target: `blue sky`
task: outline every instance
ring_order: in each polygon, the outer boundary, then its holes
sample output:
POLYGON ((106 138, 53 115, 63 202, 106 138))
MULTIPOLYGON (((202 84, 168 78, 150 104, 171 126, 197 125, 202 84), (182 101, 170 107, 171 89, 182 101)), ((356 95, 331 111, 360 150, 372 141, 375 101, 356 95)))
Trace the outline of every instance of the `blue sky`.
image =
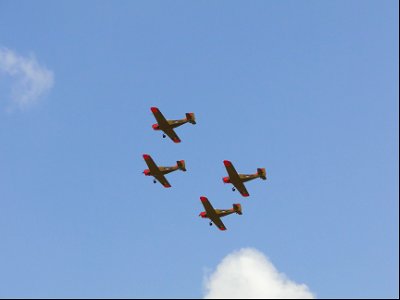
POLYGON ((254 248, 267 256, 277 269, 296 282, 306 284, 317 297, 395 298, 399 296, 399 176, 398 1, 222 1, 0 1, 0 48, 36 62, 52 74, 53 83, 28 106, 20 106, 12 95, 12 88, 22 88, 15 74, 0 70, 0 297, 203 297, 205 275, 212 272, 226 255, 246 247, 254 248), (269 180, 248 182, 250 197, 245 199, 222 183, 225 159, 231 160, 240 172, 249 173, 260 167, 266 167, 269 180), (196 112, 197 125, 186 125, 176 130, 183 142, 175 145, 150 128, 154 121, 150 106, 158 106, 167 118, 182 118, 186 112, 196 112), (149 153, 161 165, 174 164, 176 160, 185 159, 188 171, 169 174, 172 189, 165 189, 140 173, 146 168, 142 153, 149 153), (243 215, 224 218, 227 232, 219 232, 197 216, 202 209, 199 198, 206 195, 217 208, 228 208, 234 203, 242 203, 243 215))

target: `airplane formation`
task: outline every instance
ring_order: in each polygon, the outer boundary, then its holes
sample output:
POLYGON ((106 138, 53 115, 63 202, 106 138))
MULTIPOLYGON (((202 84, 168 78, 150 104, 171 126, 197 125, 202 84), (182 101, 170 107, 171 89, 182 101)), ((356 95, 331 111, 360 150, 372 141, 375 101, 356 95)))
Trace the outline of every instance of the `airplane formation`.
MULTIPOLYGON (((185 118, 177 120, 167 120, 157 107, 151 107, 151 111, 156 119, 157 123, 152 125, 153 130, 162 130, 164 139, 167 135, 174 143, 179 143, 182 141, 173 129, 187 123, 196 124, 194 113, 187 113, 185 118)), ((225 160, 223 162, 227 172, 228 176, 222 178, 224 183, 229 183, 233 185, 232 189, 233 191, 238 190, 243 197, 248 197, 249 194, 244 184, 245 182, 259 178, 263 180, 267 179, 265 168, 257 168, 257 172, 253 174, 238 174, 231 161, 225 160)), ((164 175, 179 170, 186 172, 185 161, 181 160, 177 161, 175 166, 166 167, 157 165, 149 154, 143 154, 144 160, 148 167, 149 168, 143 171, 144 176, 154 176, 153 183, 159 182, 166 188, 172 187, 164 175)), ((242 216, 242 209, 241 204, 233 204, 232 209, 215 209, 207 198, 201 195, 200 199, 205 210, 199 214, 200 217, 209 219, 210 221, 209 225, 215 224, 222 231, 227 229, 221 219, 221 218, 234 213, 242 216)))

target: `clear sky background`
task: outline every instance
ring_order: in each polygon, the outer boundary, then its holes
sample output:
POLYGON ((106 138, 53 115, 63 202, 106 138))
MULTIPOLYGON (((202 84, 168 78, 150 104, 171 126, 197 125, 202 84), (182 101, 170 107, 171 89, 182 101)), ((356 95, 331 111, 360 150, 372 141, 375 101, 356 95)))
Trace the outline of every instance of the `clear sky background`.
POLYGON ((399 176, 398 1, 8 1, 0 0, 0 47, 27 58, 33 58, 53 74, 53 85, 28 106, 18 106, 11 94, 17 76, 4 70, 0 75, 0 297, 204 297, 204 275, 211 273, 226 255, 245 247, 255 248, 269 258, 279 271, 298 283, 305 283, 317 297, 380 297, 399 298, 399 176), (150 106, 158 106, 167 118, 183 118, 185 112, 196 112, 197 125, 186 125, 176 129, 183 142, 176 145, 151 128, 155 121, 150 111, 150 106), (221 179, 226 174, 223 162, 230 159, 240 173, 252 173, 258 167, 266 167, 268 180, 248 182, 249 198, 243 198, 221 179), (166 189, 141 173, 146 168, 142 153, 150 153, 158 164, 171 165, 183 158, 189 170, 168 175, 172 188, 166 189), (222 219, 229 230, 221 232, 197 216, 203 209, 199 198, 206 195, 216 208, 230 208, 233 202, 243 204, 243 216, 232 215, 222 219))

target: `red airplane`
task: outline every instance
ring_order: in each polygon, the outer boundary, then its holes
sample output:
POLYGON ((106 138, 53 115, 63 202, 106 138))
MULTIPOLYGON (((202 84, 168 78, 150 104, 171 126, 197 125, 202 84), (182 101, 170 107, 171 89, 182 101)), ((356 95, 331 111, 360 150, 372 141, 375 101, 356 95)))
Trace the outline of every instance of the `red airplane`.
POLYGON ((210 202, 209 201, 206 197, 202 196, 203 197, 200 197, 202 203, 205 209, 205 211, 200 213, 199 216, 210 219, 210 226, 214 223, 221 231, 226 230, 225 226, 221 220, 222 217, 235 213, 242 215, 242 209, 240 204, 233 204, 233 208, 231 209, 214 209, 210 202))
POLYGON ((157 107, 151 107, 151 110, 157 122, 157 123, 152 125, 153 130, 161 130, 164 132, 163 137, 164 139, 168 134, 168 137, 176 143, 180 143, 181 141, 176 133, 175 134, 174 128, 178 127, 186 123, 196 124, 195 117, 194 113, 186 113, 186 118, 178 120, 166 120, 166 119, 157 107))
POLYGON ((235 186, 232 189, 234 192, 236 187, 244 198, 249 196, 249 194, 246 188, 243 183, 257 178, 262 178, 260 179, 267 180, 265 168, 259 168, 257 169, 257 173, 253 174, 238 174, 236 170, 231 162, 227 160, 224 160, 224 164, 228 173, 229 177, 223 177, 223 182, 226 183, 231 183, 235 186))
POLYGON ((153 182, 156 183, 156 178, 164 187, 168 188, 172 186, 170 184, 167 180, 164 175, 177 170, 186 171, 185 165, 185 161, 183 160, 177 161, 177 165, 170 167, 162 167, 157 166, 151 156, 147 154, 144 154, 143 157, 145 161, 149 168, 150 169, 146 169, 142 172, 147 176, 152 176, 154 177, 153 182))

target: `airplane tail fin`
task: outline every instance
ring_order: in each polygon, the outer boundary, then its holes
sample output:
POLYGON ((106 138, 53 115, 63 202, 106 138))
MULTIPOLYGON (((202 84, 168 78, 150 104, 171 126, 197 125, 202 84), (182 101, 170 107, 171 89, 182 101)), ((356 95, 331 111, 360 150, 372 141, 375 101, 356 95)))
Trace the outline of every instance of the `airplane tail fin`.
POLYGON ((188 122, 192 124, 196 124, 195 118, 195 114, 193 113, 186 113, 186 118, 188 122))
POLYGON ((266 175, 266 171, 265 168, 258 168, 257 171, 258 175, 261 179, 265 180, 267 179, 266 175))
POLYGON ((177 161, 177 165, 180 170, 185 171, 186 171, 185 165, 185 161, 183 160, 179 160, 181 161, 177 161))
POLYGON ((237 214, 242 215, 242 209, 241 204, 233 204, 233 209, 237 214))

